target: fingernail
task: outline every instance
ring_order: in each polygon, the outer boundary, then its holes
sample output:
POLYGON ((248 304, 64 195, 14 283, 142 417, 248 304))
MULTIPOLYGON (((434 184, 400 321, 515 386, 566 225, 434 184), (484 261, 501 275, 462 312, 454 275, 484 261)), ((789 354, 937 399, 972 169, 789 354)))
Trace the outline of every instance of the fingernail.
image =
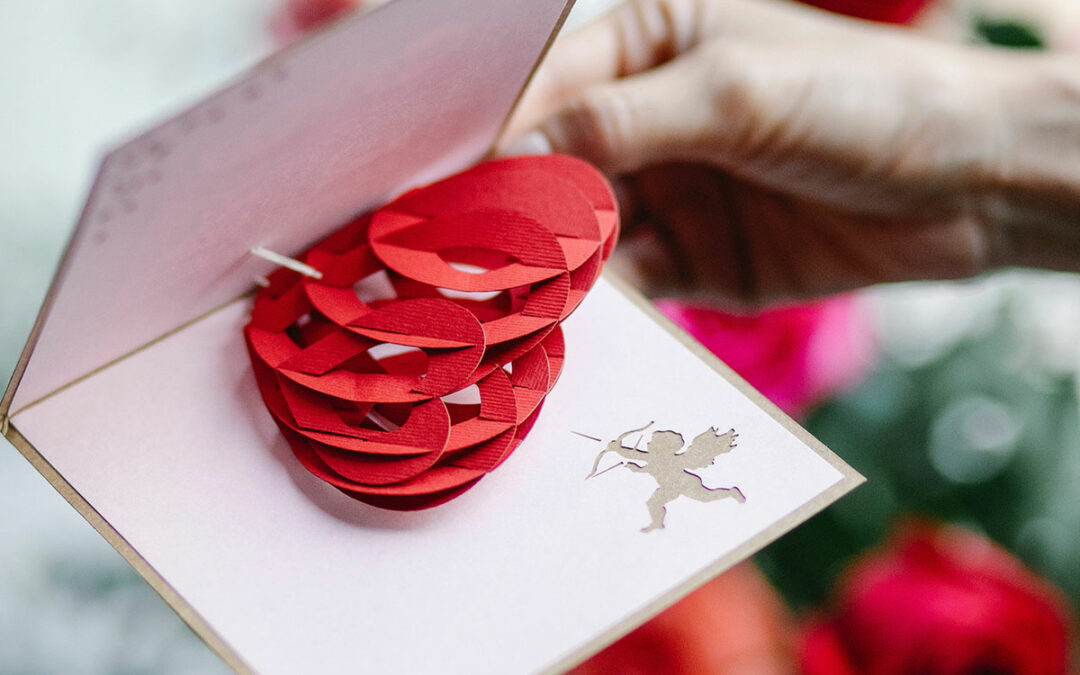
POLYGON ((495 153, 502 156, 513 156, 543 154, 548 154, 552 152, 552 145, 547 136, 541 130, 533 130, 507 142, 501 143, 495 153))

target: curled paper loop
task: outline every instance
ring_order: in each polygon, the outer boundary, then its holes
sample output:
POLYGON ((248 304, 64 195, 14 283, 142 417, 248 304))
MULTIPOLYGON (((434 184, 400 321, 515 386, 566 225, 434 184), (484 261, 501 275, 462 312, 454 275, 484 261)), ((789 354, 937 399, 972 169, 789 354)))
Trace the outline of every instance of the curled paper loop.
POLYGON ((574 158, 554 155, 495 160, 406 194, 370 214, 357 218, 298 257, 323 275, 317 280, 284 268, 275 271, 257 295, 245 335, 261 397, 300 462, 316 476, 354 498, 382 508, 404 510, 426 509, 458 496, 502 463, 524 439, 561 372, 565 354, 560 324, 581 302, 613 249, 618 229, 615 201, 605 178, 591 166, 574 158))

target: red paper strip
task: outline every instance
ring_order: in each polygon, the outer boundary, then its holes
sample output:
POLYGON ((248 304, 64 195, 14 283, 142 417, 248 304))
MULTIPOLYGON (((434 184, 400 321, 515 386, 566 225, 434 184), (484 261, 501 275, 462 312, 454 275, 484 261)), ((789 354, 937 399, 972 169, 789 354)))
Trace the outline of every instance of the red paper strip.
POLYGON ((299 257, 323 274, 317 281, 282 268, 268 277, 270 284, 258 293, 245 335, 261 396, 299 461, 313 474, 356 499, 387 509, 406 510, 429 508, 460 495, 506 459, 526 436, 563 367, 565 349, 559 325, 581 302, 613 248, 618 229, 615 200, 604 177, 587 163, 566 156, 548 155, 492 161, 407 194, 367 216, 358 217, 299 257))

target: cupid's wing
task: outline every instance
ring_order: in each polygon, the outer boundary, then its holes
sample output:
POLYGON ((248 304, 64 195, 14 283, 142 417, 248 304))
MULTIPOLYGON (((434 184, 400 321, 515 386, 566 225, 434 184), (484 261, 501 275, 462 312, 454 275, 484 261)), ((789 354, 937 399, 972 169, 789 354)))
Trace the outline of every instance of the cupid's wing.
POLYGON ((734 446, 738 434, 732 429, 720 435, 715 428, 710 428, 694 438, 689 445, 686 451, 680 455, 680 466, 684 469, 700 469, 709 466, 718 455, 729 452, 734 446))

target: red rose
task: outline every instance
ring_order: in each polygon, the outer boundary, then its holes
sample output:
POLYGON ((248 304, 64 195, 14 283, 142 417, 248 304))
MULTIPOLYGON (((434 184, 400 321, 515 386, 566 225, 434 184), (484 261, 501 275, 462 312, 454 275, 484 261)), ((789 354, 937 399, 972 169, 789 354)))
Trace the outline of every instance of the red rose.
POLYGON ((273 18, 271 28, 279 43, 289 43, 303 34, 339 18, 347 12, 366 7, 371 4, 370 0, 287 0, 279 11, 273 18))
POLYGON ((928 4, 930 0, 801 0, 806 3, 829 11, 875 21, 898 24, 909 23, 928 4))
POLYGON ((842 675, 846 674, 887 675, 914 673, 943 675, 983 673, 1029 675, 1063 675, 1070 671, 1070 621, 1057 590, 1022 566, 1015 558, 980 535, 954 527, 918 526, 905 530, 894 542, 852 567, 843 583, 836 614, 813 623, 805 633, 800 650, 801 669, 808 675, 842 675))

